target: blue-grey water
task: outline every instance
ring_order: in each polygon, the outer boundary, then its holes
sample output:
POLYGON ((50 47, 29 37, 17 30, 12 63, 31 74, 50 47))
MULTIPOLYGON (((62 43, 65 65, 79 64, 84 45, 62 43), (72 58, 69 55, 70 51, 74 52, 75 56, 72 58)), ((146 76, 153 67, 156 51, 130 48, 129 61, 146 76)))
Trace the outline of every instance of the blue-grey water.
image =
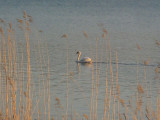
MULTIPOLYGON (((120 87, 120 95, 127 103, 131 96, 135 96, 137 89, 137 81, 139 81, 145 88, 146 82, 151 92, 147 92, 152 98, 151 102, 155 102, 159 91, 159 74, 154 72, 156 67, 160 61, 160 47, 156 44, 156 40, 160 41, 160 0, 81 0, 55 0, 51 1, 43 0, 12 0, 14 1, 6 0, 0 0, 0 18, 10 22, 15 26, 17 25, 16 20, 18 18, 22 18, 24 10, 33 17, 33 22, 31 25, 33 35, 30 40, 31 48, 31 61, 32 79, 35 92, 39 93, 39 84, 42 80, 38 77, 42 74, 37 70, 41 68, 41 63, 37 63, 38 56, 39 43, 44 45, 39 47, 44 58, 47 59, 48 56, 46 51, 45 44, 47 43, 48 52, 50 61, 49 65, 50 77, 50 100, 51 116, 56 116, 59 120, 66 112, 67 93, 68 95, 68 115, 74 114, 78 116, 82 117, 85 112, 89 117, 92 94, 93 86, 92 87, 93 80, 98 80, 98 94, 97 111, 99 120, 103 118, 104 110, 106 75, 106 70, 108 73, 108 83, 110 83, 110 71, 105 67, 111 67, 107 64, 106 55, 106 42, 102 37, 104 27, 108 32, 107 39, 110 38, 113 67, 113 78, 116 82, 116 58, 115 53, 117 50, 118 56, 118 79, 120 87), (77 56, 75 54, 77 50, 81 51, 83 56, 88 56, 92 58, 94 62, 93 65, 77 65, 75 62, 77 56), (56 98, 59 98, 62 106, 62 108, 58 108, 56 105, 56 98), (144 60, 149 60, 149 65, 147 66, 142 65, 144 60), (72 75, 67 85, 67 73, 72 75), (67 39, 60 37, 64 34, 69 34, 67 39), (88 38, 84 37, 83 33, 84 31, 88 34, 88 38), (136 44, 140 45, 141 49, 137 49, 136 44), (43 31, 42 33, 38 33, 39 29, 43 31), (96 50, 97 52, 97 58, 96 55, 96 50)), ((22 39, 22 32, 17 32, 17 42, 22 39)), ((47 74, 47 70, 45 70, 43 78, 47 74)), ((43 109, 43 107, 38 107, 38 109, 43 109)), ((44 116, 42 112, 42 120, 44 116)), ((47 89, 42 87, 41 87, 41 89, 47 89)), ((156 110, 155 106, 152 107, 156 110)))

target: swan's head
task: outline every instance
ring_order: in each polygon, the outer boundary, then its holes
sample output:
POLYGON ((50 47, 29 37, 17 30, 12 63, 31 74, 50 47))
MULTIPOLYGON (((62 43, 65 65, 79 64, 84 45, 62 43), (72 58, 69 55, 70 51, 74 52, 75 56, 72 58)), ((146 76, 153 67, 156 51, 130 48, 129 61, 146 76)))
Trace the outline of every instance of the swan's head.
POLYGON ((81 52, 79 51, 78 50, 76 54, 81 55, 81 52))

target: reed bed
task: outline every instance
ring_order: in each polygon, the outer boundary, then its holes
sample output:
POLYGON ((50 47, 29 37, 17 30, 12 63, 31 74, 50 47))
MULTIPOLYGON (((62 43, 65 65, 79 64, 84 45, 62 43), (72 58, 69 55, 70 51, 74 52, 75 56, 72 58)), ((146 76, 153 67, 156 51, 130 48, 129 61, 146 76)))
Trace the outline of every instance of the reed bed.
MULTIPOLYGON (((63 34, 61 37, 66 40, 66 49, 67 47, 66 56, 66 86, 67 90, 63 90, 66 92, 66 103, 64 106, 61 102, 61 99, 55 95, 51 100, 50 81, 50 61, 48 49, 47 44, 41 44, 41 37, 39 37, 42 31, 37 32, 38 44, 37 48, 34 52, 37 66, 35 71, 39 71, 40 74, 36 74, 37 79, 39 79, 39 89, 35 91, 35 82, 31 75, 33 75, 32 70, 31 56, 30 39, 32 35, 32 29, 31 25, 33 20, 31 16, 24 11, 22 19, 17 18, 17 23, 14 28, 11 23, 8 23, 2 19, 0 19, 1 24, 0 31, 0 99, 0 120, 30 120, 34 119, 39 120, 43 119, 48 120, 96 120, 102 119, 103 120, 140 120, 144 119, 149 120, 160 120, 160 98, 158 95, 155 103, 157 107, 153 107, 151 90, 153 89, 150 86, 151 82, 147 83, 147 78, 146 67, 149 63, 149 59, 144 61, 143 82, 142 84, 139 80, 139 67, 137 63, 137 67, 137 86, 135 95, 130 97, 128 101, 124 100, 121 96, 119 78, 118 51, 112 51, 111 46, 111 42, 109 34, 107 30, 103 29, 102 37, 96 37, 96 43, 95 50, 93 46, 90 46, 90 50, 95 52, 95 65, 92 65, 92 69, 91 80, 92 78, 90 101, 87 105, 88 105, 88 113, 77 114, 74 105, 73 92, 73 88, 70 88, 70 83, 73 82, 76 84, 76 80, 74 78, 74 74, 69 67, 69 35, 63 34), (103 109, 103 114, 99 116, 98 108, 99 86, 100 77, 101 69, 102 65, 97 64, 99 61, 102 62, 103 56, 102 51, 106 51, 105 59, 107 64, 105 64, 106 69, 105 74, 106 74, 105 83, 104 105, 102 109, 103 109), (18 39, 16 32, 16 30, 21 30, 21 33, 24 35, 25 45, 20 42, 17 43, 18 39), (99 48, 99 39, 103 39, 104 41, 99 48), (55 111, 51 111, 51 107, 55 107, 55 111), (115 63, 114 66, 112 60, 114 56, 115 63), (69 102, 70 104, 69 97, 72 97, 70 106, 69 102), (53 101, 55 102, 54 106, 51 106, 53 101), (99 51, 101 56, 99 58, 98 56, 99 51), (42 48, 46 48, 45 52, 42 48)), ((88 41, 89 39, 88 33, 83 31, 83 35, 88 41)), ((138 50, 142 49, 138 42, 136 45, 138 50)), ((77 84, 79 90, 84 91, 79 84, 77 84)), ((155 70, 156 73, 160 73, 159 72, 158 66, 155 70)), ((85 94, 81 95, 85 98, 85 94)))
MULTIPOLYGON (((50 119, 50 97, 49 74, 50 76, 49 69, 49 55, 47 55, 47 61, 44 57, 42 50, 40 49, 42 47, 39 43, 39 49, 36 50, 35 55, 39 61, 36 62, 40 64, 41 68, 37 70, 42 75, 41 79, 39 83, 39 96, 35 91, 35 86, 34 88, 35 81, 32 80, 31 60, 30 53, 31 55, 30 46, 30 38, 32 35, 31 27, 30 26, 32 23, 32 17, 30 16, 24 11, 22 19, 17 19, 17 23, 15 24, 18 26, 13 27, 11 23, 8 23, 1 19, 0 36, 0 92, 1 90, 0 99, 0 112, 1 110, 0 118, 3 120, 20 120, 24 119, 25 120, 40 119, 42 118, 41 113, 45 114, 45 120, 46 118, 50 119), (18 39, 17 35, 16 30, 20 30, 22 34, 23 38, 21 39, 26 41, 25 44, 22 44, 21 40, 18 39), (44 71, 47 71, 47 76, 43 76, 44 71), (43 92, 40 88, 44 87, 43 92), (45 109, 41 109, 43 105, 45 109), (33 116, 37 113, 37 117, 33 116), (41 104, 42 102, 43 100, 43 104, 41 104), (46 68, 43 67, 45 66, 46 68)), ((40 75, 36 77, 40 77, 40 75)))

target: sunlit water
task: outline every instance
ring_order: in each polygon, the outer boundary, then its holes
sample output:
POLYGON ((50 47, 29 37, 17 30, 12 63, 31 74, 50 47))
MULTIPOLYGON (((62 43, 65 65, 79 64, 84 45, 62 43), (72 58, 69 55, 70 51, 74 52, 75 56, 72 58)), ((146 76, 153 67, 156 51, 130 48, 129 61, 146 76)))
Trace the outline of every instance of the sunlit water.
MULTIPOLYGON (((67 74, 72 74, 69 76, 68 89, 68 115, 70 116, 72 111, 81 116, 86 113, 89 117, 93 85, 92 87, 93 80, 98 80, 98 94, 97 111, 99 119, 103 117, 104 109, 106 74, 106 70, 108 75, 108 83, 110 83, 110 70, 107 71, 107 66, 110 67, 106 58, 106 41, 102 37, 104 27, 108 32, 107 40, 110 37, 113 68, 113 77, 116 82, 116 50, 118 54, 118 80, 120 87, 120 96, 127 102, 131 96, 135 96, 137 89, 137 81, 139 80, 143 86, 146 82, 151 88, 151 93, 154 103, 156 100, 156 96, 158 95, 159 87, 159 74, 155 74, 155 69, 159 62, 160 48, 154 42, 160 38, 160 2, 157 0, 137 0, 131 1, 127 0, 110 0, 106 1, 104 0, 100 1, 96 0, 92 1, 87 0, 75 1, 70 1, 58 0, 51 2, 44 1, 33 2, 29 1, 17 2, 2 1, 0 5, 0 17, 8 21, 12 21, 14 26, 16 25, 16 18, 22 18, 22 11, 24 10, 33 17, 32 29, 34 36, 30 39, 31 47, 31 60, 32 78, 34 81, 34 88, 36 93, 36 86, 39 91, 39 80, 37 76, 39 76, 41 66, 36 63, 36 59, 39 59, 38 54, 35 50, 38 46, 38 39, 40 39, 40 44, 44 44, 41 49, 44 53, 44 57, 47 58, 45 44, 46 42, 50 60, 50 75, 51 115, 57 115, 60 108, 56 108, 56 103, 55 99, 59 98, 63 107, 63 114, 65 114, 67 98, 67 74), (77 65, 75 61, 77 57, 76 52, 78 50, 82 51, 82 56, 90 56, 95 62, 91 65, 77 65), (148 67, 143 65, 143 60, 150 60, 148 67), (68 39, 62 38, 61 37, 64 33, 68 34, 68 39), (88 39, 83 36, 84 30, 88 35, 88 39), (138 50, 136 44, 140 45, 142 49, 138 50), (44 31, 41 33, 34 32, 40 30, 44 31), (95 56, 97 51, 97 57, 95 56), (145 81, 144 75, 146 77, 145 81)), ((18 39, 19 41, 21 38, 21 32, 17 33, 18 39)), ((43 74, 47 74, 47 69, 43 74)))

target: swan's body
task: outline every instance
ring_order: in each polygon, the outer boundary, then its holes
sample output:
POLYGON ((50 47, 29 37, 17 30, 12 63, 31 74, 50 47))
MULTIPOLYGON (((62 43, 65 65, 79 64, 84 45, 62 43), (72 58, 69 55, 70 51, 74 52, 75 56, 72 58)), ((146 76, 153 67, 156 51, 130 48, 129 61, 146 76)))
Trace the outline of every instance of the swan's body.
POLYGON ((81 52, 79 51, 75 54, 78 54, 77 61, 75 62, 80 63, 92 63, 92 59, 88 57, 83 57, 80 61, 81 52))

